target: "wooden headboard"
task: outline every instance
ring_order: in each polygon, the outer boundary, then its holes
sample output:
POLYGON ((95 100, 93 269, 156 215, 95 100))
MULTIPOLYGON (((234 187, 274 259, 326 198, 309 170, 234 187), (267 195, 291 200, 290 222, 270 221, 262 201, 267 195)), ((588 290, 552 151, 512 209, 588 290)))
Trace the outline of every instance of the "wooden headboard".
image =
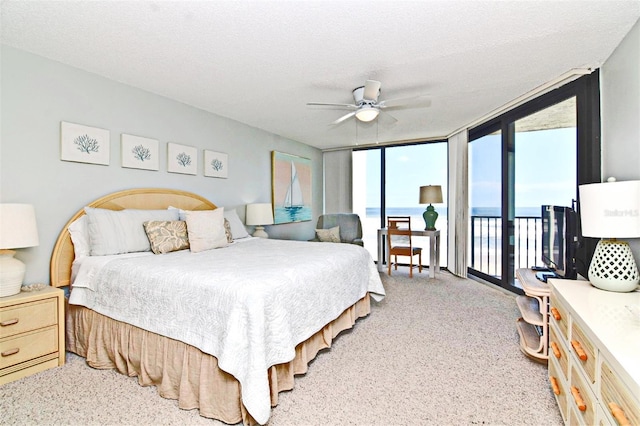
MULTIPOLYGON (((165 209, 170 206, 187 210, 208 210, 215 209, 216 205, 204 198, 193 193, 177 190, 153 188, 144 188, 120 191, 101 197, 85 206, 114 210, 131 209, 165 209)), ((50 265, 50 275, 51 285, 55 287, 62 287, 70 284, 72 263, 74 259, 73 245, 68 228, 71 223, 85 214, 83 208, 72 216, 70 220, 66 223, 57 240, 52 253, 50 265)))

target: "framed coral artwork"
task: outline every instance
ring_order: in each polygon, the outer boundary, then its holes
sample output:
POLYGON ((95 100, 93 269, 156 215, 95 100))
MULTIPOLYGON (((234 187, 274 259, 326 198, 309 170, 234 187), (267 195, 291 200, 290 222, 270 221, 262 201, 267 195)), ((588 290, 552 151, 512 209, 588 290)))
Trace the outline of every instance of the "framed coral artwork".
POLYGON ((189 146, 173 143, 167 143, 167 172, 195 175, 197 174, 197 148, 189 146))
POLYGON ((208 150, 204 150, 204 176, 210 177, 223 178, 228 178, 228 154, 208 150))
POLYGON ((66 161, 105 165, 109 165, 110 159, 110 134, 109 130, 72 123, 66 122, 61 122, 61 160, 66 161))
POLYGON ((158 140, 147 138, 126 134, 121 134, 121 149, 122 167, 127 168, 132 168, 148 170, 159 170, 159 144, 158 140))

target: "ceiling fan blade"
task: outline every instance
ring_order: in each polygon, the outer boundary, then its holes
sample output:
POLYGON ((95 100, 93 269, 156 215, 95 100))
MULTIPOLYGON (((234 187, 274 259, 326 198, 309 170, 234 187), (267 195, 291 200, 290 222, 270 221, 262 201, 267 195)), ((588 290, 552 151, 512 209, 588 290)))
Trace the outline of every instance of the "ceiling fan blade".
POLYGON ((310 102, 306 104, 308 105, 306 106, 314 106, 331 107, 335 109, 346 109, 353 110, 357 108, 357 106, 353 104, 330 103, 310 102))
POLYGON ((331 125, 335 125, 339 124, 344 121, 352 117, 356 114, 356 111, 353 111, 341 117, 335 121, 331 123, 331 125))
POLYGON ((379 81, 367 80, 364 87, 363 98, 367 100, 377 100, 379 95, 381 84, 379 81))
POLYGON ((431 100, 425 95, 419 95, 405 98, 400 98, 381 101, 377 106, 382 109, 387 108, 392 108, 406 106, 416 106, 427 107, 431 105, 431 100))
POLYGON ((385 125, 388 124, 395 124, 398 120, 392 115, 385 111, 381 111, 381 121, 385 121, 385 125))

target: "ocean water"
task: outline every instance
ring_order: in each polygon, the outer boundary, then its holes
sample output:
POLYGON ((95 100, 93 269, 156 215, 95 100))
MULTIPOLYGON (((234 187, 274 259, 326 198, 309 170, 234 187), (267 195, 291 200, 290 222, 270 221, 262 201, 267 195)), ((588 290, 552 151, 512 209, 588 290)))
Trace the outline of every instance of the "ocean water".
MULTIPOLYGON (((417 216, 421 216, 426 207, 393 207, 385 209, 387 216, 402 215, 417 216)), ((500 209, 489 207, 475 207, 471 209, 471 216, 494 216, 498 217, 500 214, 500 209)), ((524 216, 541 217, 541 206, 536 207, 528 207, 516 208, 516 216, 520 217, 524 216)), ((366 217, 371 218, 380 217, 380 208, 368 207, 366 209, 366 217)), ((441 217, 447 215, 447 208, 434 206, 435 209, 441 217)))

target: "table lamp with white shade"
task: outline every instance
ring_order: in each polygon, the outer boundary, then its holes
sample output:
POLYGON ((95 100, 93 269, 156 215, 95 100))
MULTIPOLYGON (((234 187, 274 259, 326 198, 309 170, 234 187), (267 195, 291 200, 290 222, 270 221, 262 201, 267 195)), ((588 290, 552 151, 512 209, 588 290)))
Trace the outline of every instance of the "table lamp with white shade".
POLYGON ((246 205, 246 225, 255 226, 255 231, 253 235, 255 237, 268 238, 268 235, 264 229, 264 225, 272 225, 274 222, 272 205, 269 203, 255 203, 246 205))
POLYGON ((625 181, 617 182, 611 177, 608 182, 580 185, 579 189, 580 197, 580 211, 582 236, 601 238, 596 247, 588 272, 589 281, 596 287, 605 290, 619 292, 629 292, 636 289, 640 281, 640 277, 633 253, 628 243, 616 238, 640 238, 640 181, 625 181))
POLYGON ((440 185, 428 185, 420 187, 420 193, 419 204, 429 204, 424 213, 423 216, 426 225, 425 230, 435 230, 435 225, 438 215, 431 203, 443 203, 442 190, 440 185))
POLYGON ((14 258, 15 253, 14 249, 38 246, 39 242, 34 209, 32 205, 26 204, 6 204, 0 204, 0 297, 10 296, 20 292, 25 273, 25 264, 19 260, 14 258))

